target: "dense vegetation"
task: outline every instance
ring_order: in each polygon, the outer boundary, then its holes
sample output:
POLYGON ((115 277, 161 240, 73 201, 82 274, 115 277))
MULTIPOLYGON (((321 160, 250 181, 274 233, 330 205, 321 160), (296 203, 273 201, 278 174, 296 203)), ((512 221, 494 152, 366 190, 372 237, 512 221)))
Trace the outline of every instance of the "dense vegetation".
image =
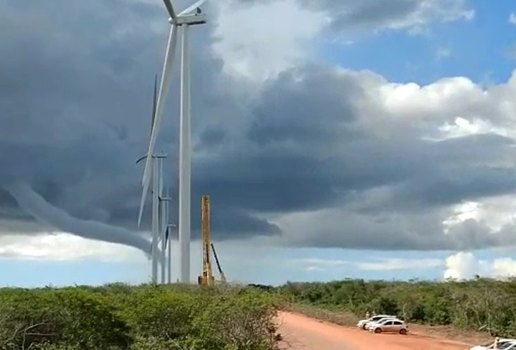
POLYGON ((475 330, 481 328, 485 328, 496 334, 507 336, 516 336, 516 281, 505 282, 483 279, 478 279, 473 281, 463 282, 424 282, 420 281, 400 282, 349 280, 324 283, 288 283, 277 290, 287 296, 294 302, 311 304, 325 309, 347 311, 363 318, 366 310, 373 311, 377 313, 397 315, 408 321, 433 325, 451 325, 459 328, 475 330))
POLYGON ((108 350, 128 349, 149 350, 173 349, 182 350, 266 350, 275 348, 273 319, 276 311, 276 299, 271 295, 254 290, 241 288, 204 290, 193 287, 161 287, 153 286, 131 287, 122 284, 96 288, 84 287, 59 289, 47 288, 34 290, 16 289, 0 289, 0 350, 21 349, 73 350, 101 349, 108 350))
POLYGON ((49 288, 31 290, 21 289, 0 289, 0 350, 22 349, 73 350, 103 349, 108 350, 169 350, 271 350, 276 348, 274 319, 281 300, 288 300, 296 304, 306 304, 322 309, 354 314, 361 318, 367 310, 378 313, 395 314, 408 321, 433 325, 450 325, 458 328, 474 330, 484 327, 501 336, 516 336, 516 281, 505 282, 482 279, 465 282, 397 282, 350 280, 322 283, 289 283, 280 287, 255 286, 246 288, 203 289, 183 286, 149 286, 131 287, 119 284, 102 287, 84 287, 57 289, 49 288))

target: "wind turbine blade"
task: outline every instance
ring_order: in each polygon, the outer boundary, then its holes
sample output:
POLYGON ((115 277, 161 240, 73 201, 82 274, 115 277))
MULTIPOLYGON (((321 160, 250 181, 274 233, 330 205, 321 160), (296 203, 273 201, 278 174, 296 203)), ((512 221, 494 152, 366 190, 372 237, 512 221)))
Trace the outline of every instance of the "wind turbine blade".
POLYGON ((158 84, 157 80, 158 78, 156 73, 155 78, 154 88, 153 99, 153 106, 151 120, 151 136, 152 134, 152 129, 154 125, 156 112, 157 98, 157 84, 158 84))
POLYGON ((202 5, 203 4, 208 0, 199 0, 181 12, 179 15, 180 16, 187 14, 191 12, 202 5))
POLYGON ((167 47, 165 57, 157 102, 156 110, 147 156, 142 182, 142 187, 143 185, 145 195, 149 188, 151 177, 151 164, 152 156, 154 153, 154 149, 159 131, 165 103, 169 88, 172 68, 177 44, 177 26, 172 25, 171 28, 167 47))
POLYGON ((144 207, 148 190, 148 186, 146 187, 144 186, 140 203, 138 218, 138 227, 140 227, 143 214, 144 207))
POLYGON ((172 4, 170 0, 163 0, 168 12, 169 12, 170 16, 172 19, 176 19, 176 15, 172 4))
POLYGON ((163 167, 164 159, 162 158, 160 159, 159 160, 159 177, 158 192, 158 196, 161 197, 165 194, 163 194, 164 180, 163 175, 163 171, 164 165, 163 167))
POLYGON ((137 164, 143 160, 147 158, 147 155, 145 155, 141 157, 136 161, 136 165, 137 164))

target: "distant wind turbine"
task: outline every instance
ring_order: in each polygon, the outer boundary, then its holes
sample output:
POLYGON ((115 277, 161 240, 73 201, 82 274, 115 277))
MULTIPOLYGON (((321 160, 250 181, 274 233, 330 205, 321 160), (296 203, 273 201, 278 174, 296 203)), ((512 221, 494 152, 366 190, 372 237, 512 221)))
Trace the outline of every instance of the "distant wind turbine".
MULTIPOLYGON (((161 282, 165 284, 165 271, 166 267, 165 260, 165 241, 166 231, 168 224, 168 198, 163 197, 163 162, 167 154, 159 153, 153 153, 151 157, 145 155, 139 158, 136 162, 137 164, 145 159, 150 159, 152 166, 152 222, 151 226, 152 236, 150 253, 151 257, 152 273, 152 283, 158 284, 158 265, 161 264, 162 275, 161 282), (160 252, 158 247, 160 239, 162 242, 162 250, 160 252)), ((154 85, 153 104, 151 118, 151 134, 155 119, 157 100, 157 77, 156 75, 154 85)), ((139 216, 139 224, 140 222, 141 216, 139 216)), ((143 213, 140 210, 140 215, 143 213)))

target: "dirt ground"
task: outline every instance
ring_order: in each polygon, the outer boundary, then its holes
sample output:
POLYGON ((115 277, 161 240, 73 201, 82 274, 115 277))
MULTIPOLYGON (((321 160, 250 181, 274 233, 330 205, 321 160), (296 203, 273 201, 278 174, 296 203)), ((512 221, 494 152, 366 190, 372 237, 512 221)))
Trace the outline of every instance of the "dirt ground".
POLYGON ((376 334, 356 328, 345 327, 313 319, 303 315, 284 312, 279 315, 278 323, 279 331, 283 338, 281 349, 288 350, 382 350, 460 350, 469 349, 470 345, 463 343, 416 334, 412 334, 409 327, 409 334, 404 336, 397 334, 376 334))

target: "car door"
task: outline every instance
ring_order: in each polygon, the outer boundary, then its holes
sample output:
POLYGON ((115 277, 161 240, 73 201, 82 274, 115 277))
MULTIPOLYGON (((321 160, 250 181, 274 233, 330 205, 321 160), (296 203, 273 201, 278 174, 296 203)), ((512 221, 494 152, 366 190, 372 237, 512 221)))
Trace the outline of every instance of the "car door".
POLYGON ((382 330, 382 331, 387 332, 391 332, 393 327, 393 321, 387 321, 381 326, 382 330))
POLYGON ((403 324, 401 323, 403 322, 397 321, 393 321, 393 324, 391 328, 391 331, 398 332, 401 330, 403 324))

